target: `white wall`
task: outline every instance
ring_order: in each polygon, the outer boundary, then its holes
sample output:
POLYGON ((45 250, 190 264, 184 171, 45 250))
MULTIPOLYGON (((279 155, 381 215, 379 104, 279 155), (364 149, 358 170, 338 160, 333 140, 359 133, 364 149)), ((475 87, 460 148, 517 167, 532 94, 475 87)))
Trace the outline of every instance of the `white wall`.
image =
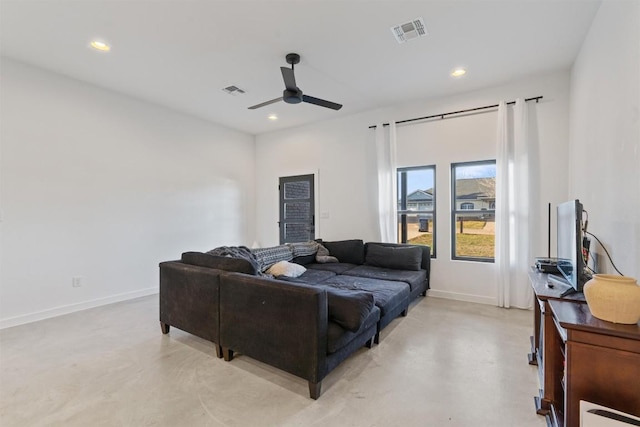
MULTIPOLYGON (((518 97, 545 96, 539 104, 530 104, 530 116, 533 142, 537 144, 542 167, 535 173, 539 176, 540 192, 535 198, 540 202, 534 216, 539 223, 540 233, 535 245, 543 256, 547 250, 547 203, 556 204, 566 199, 568 135, 569 72, 562 71, 537 76, 476 92, 440 99, 428 100, 360 114, 292 129, 260 135, 256 139, 256 157, 257 231, 258 241, 263 247, 278 244, 278 211, 277 188, 278 177, 318 171, 319 177, 319 212, 328 214, 330 218, 318 218, 319 236, 327 240, 358 238, 368 241, 379 239, 375 213, 377 202, 374 132, 368 125, 494 104, 503 99, 510 101, 518 97)), ((437 165, 438 200, 437 259, 433 260, 432 279, 432 295, 492 304, 496 303, 496 285, 494 264, 450 260, 449 227, 449 170, 451 162, 495 159, 497 117, 495 111, 466 117, 421 124, 401 125, 398 130, 398 166, 437 165)))
MULTIPOLYGON (((572 70, 570 115, 571 123, 570 163, 571 167, 569 191, 571 198, 579 198, 589 214, 589 231, 598 236, 610 253, 616 265, 625 275, 640 278, 640 22, 640 1, 604 1, 600 7, 572 70)), ((601 248, 597 247, 602 272, 615 273, 601 248)))
POLYGON ((377 226, 373 221, 371 210, 375 205, 370 194, 377 184, 371 182, 371 177, 375 172, 375 149, 368 138, 374 134, 367 129, 369 118, 365 115, 356 115, 346 119, 317 123, 302 127, 256 136, 256 196, 257 242, 263 247, 279 244, 278 224, 279 215, 278 198, 278 177, 315 173, 317 190, 316 210, 320 215, 316 219, 316 236, 329 240, 337 240, 343 238, 361 238, 369 240, 375 239, 377 226))
POLYGON ((158 262, 177 258, 185 250, 207 250, 223 244, 249 244, 254 239, 254 137, 35 68, 2 58, 1 96, 0 221, 0 326, 8 326, 158 291, 158 262), (72 277, 82 277, 82 287, 72 287, 72 277))

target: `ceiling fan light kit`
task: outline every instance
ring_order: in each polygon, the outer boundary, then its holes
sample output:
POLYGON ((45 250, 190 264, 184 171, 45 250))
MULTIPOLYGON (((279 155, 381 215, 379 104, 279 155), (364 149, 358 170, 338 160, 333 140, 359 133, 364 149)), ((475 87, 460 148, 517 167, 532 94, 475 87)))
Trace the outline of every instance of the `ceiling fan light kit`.
POLYGON ((296 85, 294 70, 294 66, 300 62, 300 56, 295 53, 290 53, 286 55, 286 62, 290 64, 292 68, 281 67, 281 71, 285 86, 282 97, 277 98, 249 107, 249 109, 256 109, 281 101, 291 104, 297 104, 303 102, 328 108, 335 110, 342 108, 342 105, 329 101, 303 94, 302 90, 296 85))

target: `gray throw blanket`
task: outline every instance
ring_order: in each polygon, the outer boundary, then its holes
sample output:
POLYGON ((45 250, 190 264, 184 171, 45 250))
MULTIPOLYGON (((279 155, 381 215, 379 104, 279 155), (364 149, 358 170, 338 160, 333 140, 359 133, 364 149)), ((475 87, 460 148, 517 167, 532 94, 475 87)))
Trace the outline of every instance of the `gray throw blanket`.
POLYGON ((209 251, 206 253, 211 255, 228 257, 246 260, 255 268, 259 275, 263 275, 260 268, 259 264, 254 254, 245 246, 234 246, 230 247, 226 246, 222 246, 209 251))

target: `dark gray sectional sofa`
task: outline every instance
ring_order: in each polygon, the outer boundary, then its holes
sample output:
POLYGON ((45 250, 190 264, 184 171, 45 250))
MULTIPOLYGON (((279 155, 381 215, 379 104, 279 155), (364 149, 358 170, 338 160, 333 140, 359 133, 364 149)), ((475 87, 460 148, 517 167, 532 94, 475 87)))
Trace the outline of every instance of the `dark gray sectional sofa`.
POLYGON ((181 260, 160 263, 160 320, 163 334, 173 326, 215 343, 217 355, 231 361, 235 353, 240 353, 308 380, 311 399, 317 399, 320 395, 322 379, 341 362, 363 346, 370 347, 380 339, 380 332, 396 317, 407 314, 410 302, 429 289, 430 247, 379 243, 349 240, 322 243, 339 262, 318 264, 312 256, 292 256, 290 261, 304 266, 307 270, 300 276, 271 278, 261 276, 261 268, 245 260, 193 252, 184 253, 181 260))

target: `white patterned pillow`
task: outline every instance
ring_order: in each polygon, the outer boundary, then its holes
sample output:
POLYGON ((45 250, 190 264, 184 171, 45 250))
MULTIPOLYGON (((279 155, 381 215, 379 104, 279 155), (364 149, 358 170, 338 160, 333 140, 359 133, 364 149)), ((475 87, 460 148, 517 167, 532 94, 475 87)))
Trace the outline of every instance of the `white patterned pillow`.
POLYGON ((251 249, 251 252, 255 255, 261 270, 263 272, 277 262, 282 261, 289 261, 293 259, 293 254, 289 246, 285 245, 275 246, 277 247, 251 249))
POLYGON ((267 273, 272 275, 275 277, 284 276, 293 278, 298 277, 303 274, 306 270, 306 268, 299 264, 293 263, 286 261, 281 261, 272 265, 266 272, 267 273))

